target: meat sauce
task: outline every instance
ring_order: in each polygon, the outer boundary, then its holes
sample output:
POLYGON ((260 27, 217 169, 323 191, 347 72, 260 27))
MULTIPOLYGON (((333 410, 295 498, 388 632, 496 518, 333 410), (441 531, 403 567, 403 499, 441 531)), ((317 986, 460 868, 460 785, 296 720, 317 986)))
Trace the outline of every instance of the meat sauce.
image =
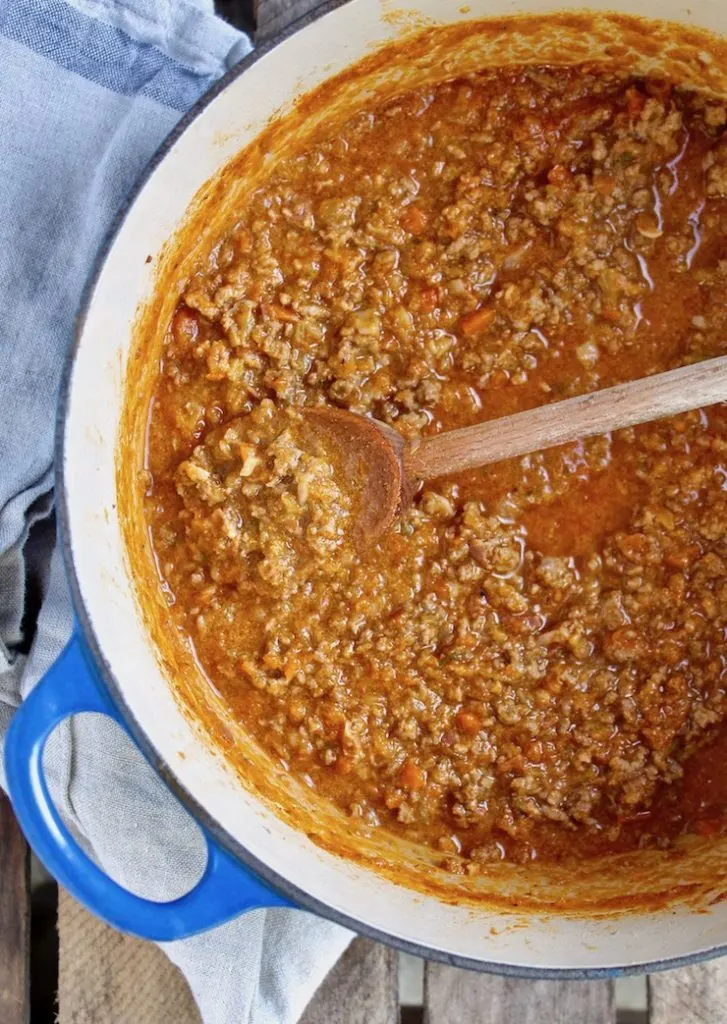
POLYGON ((300 409, 329 404, 385 420, 410 439, 526 409, 727 352, 727 111, 722 103, 665 83, 586 66, 494 69, 408 93, 358 115, 281 165, 240 208, 237 223, 190 277, 170 325, 150 414, 146 511, 171 624, 194 649, 211 685, 270 756, 360 824, 393 831, 435 848, 449 870, 476 873, 491 859, 552 860, 670 843, 681 834, 722 832, 727 811, 724 636, 727 625, 727 417, 721 405, 438 481, 422 489, 388 535, 367 551, 354 542, 355 487, 303 430, 300 409))

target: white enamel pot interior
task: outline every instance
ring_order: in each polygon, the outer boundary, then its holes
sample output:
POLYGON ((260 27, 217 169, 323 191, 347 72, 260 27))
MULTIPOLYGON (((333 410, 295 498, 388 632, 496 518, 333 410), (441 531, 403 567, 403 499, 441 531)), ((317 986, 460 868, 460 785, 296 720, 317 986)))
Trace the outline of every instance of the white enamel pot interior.
MULTIPOLYGON (((138 309, 152 294, 155 266, 146 257, 159 253, 180 222, 191 200, 205 182, 258 133, 272 115, 289 101, 401 33, 408 20, 375 0, 356 0, 326 12, 247 60, 188 116, 157 158, 105 247, 82 309, 76 347, 66 377, 59 433, 59 494, 64 542, 79 616, 105 680, 146 754, 172 778, 188 807, 208 825, 223 845, 303 906, 419 954, 490 970, 545 976, 555 973, 581 976, 658 966, 716 953, 727 944, 727 902, 717 902, 705 912, 682 903, 647 913, 578 917, 556 912, 523 914, 515 918, 501 910, 445 903, 441 898, 416 891, 316 846, 304 833, 288 825, 242 784, 179 709, 141 617, 127 563, 117 507, 115 456, 133 322, 138 309)), ((472 0, 465 10, 452 0, 414 0, 407 7, 412 16, 447 22, 518 13, 539 13, 580 7, 568 2, 472 0)), ((663 0, 658 16, 727 34, 727 6, 719 0, 663 0)), ((588 6, 649 17, 656 10, 649 0, 614 0, 588 6)))

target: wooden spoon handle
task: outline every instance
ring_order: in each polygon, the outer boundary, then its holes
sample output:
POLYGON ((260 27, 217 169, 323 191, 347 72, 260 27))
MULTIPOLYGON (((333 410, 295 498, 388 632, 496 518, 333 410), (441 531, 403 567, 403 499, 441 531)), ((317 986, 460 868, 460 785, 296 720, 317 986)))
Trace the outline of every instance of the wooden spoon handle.
POLYGON ((407 475, 421 481, 481 466, 587 437, 654 420, 727 400, 727 355, 677 369, 501 418, 434 436, 411 446, 404 454, 407 475))

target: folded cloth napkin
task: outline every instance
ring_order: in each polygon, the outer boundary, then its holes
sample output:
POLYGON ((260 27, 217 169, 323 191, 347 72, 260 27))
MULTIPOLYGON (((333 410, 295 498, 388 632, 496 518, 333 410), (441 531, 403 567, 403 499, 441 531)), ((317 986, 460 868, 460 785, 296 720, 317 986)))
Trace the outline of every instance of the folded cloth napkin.
MULTIPOLYGON (((149 157, 183 112, 218 77, 250 49, 249 39, 189 0, 4 0, 0 4, 0 529, 0 741, 15 708, 59 654, 70 634, 72 614, 62 563, 54 544, 52 509, 52 453, 55 398, 79 300, 95 252, 115 212, 149 157)), ((47 774, 56 803, 79 840, 113 878, 144 896, 169 899, 187 890, 202 870, 205 850, 198 830, 114 723, 88 714, 64 723, 54 734, 47 753, 47 774)), ((193 939, 164 945, 167 953, 183 970, 207 1024, 282 1023, 297 1020, 309 998, 352 937, 343 929, 298 911, 275 910, 254 912, 193 939)))

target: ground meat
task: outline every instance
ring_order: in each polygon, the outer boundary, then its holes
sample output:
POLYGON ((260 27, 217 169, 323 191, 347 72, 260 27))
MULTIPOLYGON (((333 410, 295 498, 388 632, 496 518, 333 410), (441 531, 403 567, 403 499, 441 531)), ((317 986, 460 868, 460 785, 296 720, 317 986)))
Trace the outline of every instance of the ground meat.
MULTIPOLYGON (((727 336, 727 191, 724 105, 658 82, 595 69, 514 69, 484 72, 409 94, 343 124, 284 164, 240 207, 238 223, 190 277, 170 327, 150 417, 146 511, 172 621, 193 645, 214 687, 265 748, 348 815, 423 842, 474 873, 496 858, 565 857, 666 842, 703 824, 689 766, 719 732, 727 712, 723 639, 727 621, 727 413, 721 406, 449 478, 423 488, 378 545, 362 550, 354 538, 355 494, 343 468, 302 430, 300 409, 328 403, 382 419, 410 438, 506 414, 724 352, 727 336)), ((709 805, 710 827, 722 827, 723 811, 709 805)))

